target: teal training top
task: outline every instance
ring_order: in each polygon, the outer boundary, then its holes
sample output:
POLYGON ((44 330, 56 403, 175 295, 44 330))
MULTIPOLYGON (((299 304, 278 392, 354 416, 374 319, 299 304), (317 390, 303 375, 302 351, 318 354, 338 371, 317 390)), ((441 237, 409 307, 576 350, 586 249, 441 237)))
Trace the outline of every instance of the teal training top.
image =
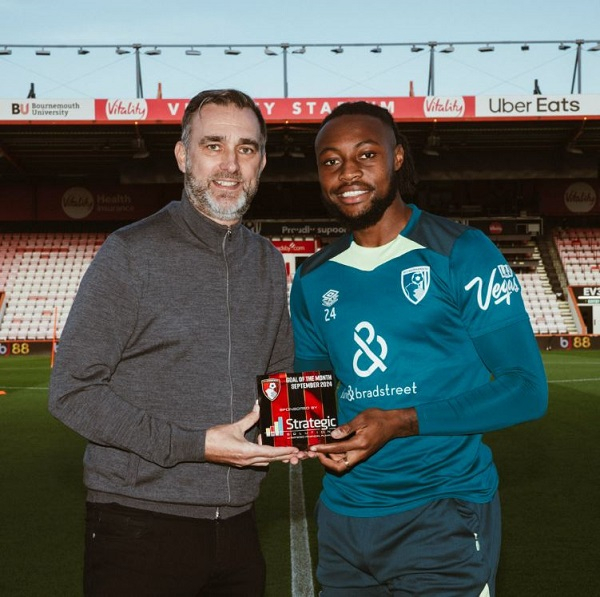
POLYGON ((391 440, 377 452, 342 476, 326 473, 321 498, 329 508, 344 515, 370 517, 405 511, 436 499, 452 497, 480 503, 491 500, 497 489, 498 477, 490 449, 482 441, 482 433, 541 417, 547 408, 547 385, 541 358, 521 296, 519 281, 496 246, 480 231, 420 210, 411 204, 412 215, 401 235, 382 247, 368 248, 357 245, 349 233, 305 261, 296 273, 291 292, 291 309, 296 349, 296 370, 333 369, 337 378, 338 420, 342 425, 367 408, 393 409, 416 406, 420 435, 391 440))

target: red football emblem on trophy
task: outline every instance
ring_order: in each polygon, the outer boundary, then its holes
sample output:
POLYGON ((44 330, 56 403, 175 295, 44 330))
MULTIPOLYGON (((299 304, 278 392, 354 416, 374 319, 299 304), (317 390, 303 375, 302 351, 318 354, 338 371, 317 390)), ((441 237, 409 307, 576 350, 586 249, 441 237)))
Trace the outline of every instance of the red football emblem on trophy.
POLYGON ((271 401, 275 400, 278 396, 281 390, 281 383, 279 379, 269 378, 261 381, 261 385, 264 396, 271 401))

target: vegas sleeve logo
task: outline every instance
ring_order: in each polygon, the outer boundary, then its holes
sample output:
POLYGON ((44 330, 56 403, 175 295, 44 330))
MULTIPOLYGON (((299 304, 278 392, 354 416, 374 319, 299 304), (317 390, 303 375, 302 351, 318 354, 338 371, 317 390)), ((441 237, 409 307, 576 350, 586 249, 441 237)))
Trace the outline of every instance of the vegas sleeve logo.
POLYGON ((500 264, 492 270, 486 283, 482 277, 476 277, 464 286, 465 291, 469 291, 474 288, 477 294, 477 300, 479 308, 486 312, 492 304, 497 305, 503 302, 510 306, 511 294, 520 292, 520 287, 510 267, 506 264, 500 264), (498 280, 498 273, 500 277, 498 280))

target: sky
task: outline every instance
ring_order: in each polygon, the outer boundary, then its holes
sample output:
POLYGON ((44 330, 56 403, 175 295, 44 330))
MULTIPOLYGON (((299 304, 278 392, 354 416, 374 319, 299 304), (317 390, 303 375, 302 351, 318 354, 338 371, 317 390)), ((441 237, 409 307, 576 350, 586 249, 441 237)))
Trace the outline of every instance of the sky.
POLYGON ((474 95, 532 95, 536 78, 543 95, 563 95, 580 90, 575 68, 577 56, 575 40, 584 40, 581 53, 581 93, 600 94, 600 52, 587 51, 600 41, 600 0, 581 0, 569 3, 564 0, 368 0, 211 0, 140 0, 57 0, 0 0, 0 51, 4 46, 105 45, 110 48, 91 48, 87 55, 77 55, 77 48, 51 49, 51 56, 37 56, 34 48, 13 47, 11 55, 0 55, 0 99, 26 98, 33 82, 37 98, 135 98, 138 94, 135 54, 116 55, 117 45, 147 44, 161 48, 162 54, 153 57, 140 52, 141 91, 144 98, 156 98, 160 86, 163 98, 190 98, 202 89, 236 87, 258 98, 302 97, 388 97, 409 95, 411 83, 416 96, 426 96, 431 86, 435 96, 474 95), (250 44, 236 56, 225 55, 222 48, 201 48, 201 56, 185 56, 186 47, 209 45, 250 44), (496 42, 516 42, 495 45, 495 52, 478 52, 479 45, 496 42), (404 46, 384 46, 397 43, 420 44, 427 49, 417 53, 404 46), (293 49, 304 44, 324 44, 328 47, 307 47, 305 54, 293 54, 293 49), (437 42, 431 80, 429 42, 437 42), (568 43, 571 48, 559 51, 557 43, 534 43, 545 41, 568 43), (278 54, 270 57, 263 52, 268 44, 278 54), (293 45, 283 59, 281 43, 293 45), (450 43, 455 44, 453 53, 439 52, 450 43), (338 44, 345 48, 341 55, 330 51, 338 44), (381 53, 372 53, 370 49, 381 43, 381 53), (529 42, 529 51, 520 50, 522 43, 529 42), (459 42, 482 42, 475 45, 463 45, 459 42), (369 47, 343 46, 358 43, 369 47))

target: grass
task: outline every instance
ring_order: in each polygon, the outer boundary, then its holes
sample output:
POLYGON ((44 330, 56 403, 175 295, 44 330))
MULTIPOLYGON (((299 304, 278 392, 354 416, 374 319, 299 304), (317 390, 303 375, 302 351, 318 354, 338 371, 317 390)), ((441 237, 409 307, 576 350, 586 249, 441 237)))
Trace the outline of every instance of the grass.
MULTIPOLYGON (((600 351, 544 352, 550 386, 549 414, 541 420, 487 435, 485 440, 493 448, 500 473, 504 523, 504 541, 498 581, 498 597, 542 596, 563 597, 599 594, 595 569, 600 553, 600 484, 598 480, 600 445, 597 438, 600 421, 600 351)), ((78 597, 81 593, 84 491, 82 483, 82 456, 85 442, 50 416, 46 407, 49 361, 46 356, 0 358, 0 398, 0 571, 0 594, 4 597, 78 597)), ((275 464, 263 485, 257 511, 268 568, 267 597, 285 597, 290 594, 290 573, 288 467, 275 464)), ((304 488, 312 557, 316 560, 315 532, 312 511, 319 492, 321 472, 319 465, 313 461, 303 464, 304 488)))
POLYGON ((504 521, 503 546, 498 585, 499 595, 532 595, 564 597, 599 594, 596 566, 600 555, 600 484, 598 480, 598 468, 600 464, 600 444, 597 439, 600 423, 600 351, 546 352, 544 356, 550 389, 549 413, 541 420, 488 435, 486 441, 494 451, 501 478, 501 493, 504 521))
POLYGON ((84 441, 50 416, 46 408, 49 365, 47 357, 11 357, 0 360, 0 388, 8 393, 0 397, 0 461, 3 465, 0 480, 0 596, 23 596, 80 595, 84 489, 82 485, 82 468, 81 459, 84 441))

